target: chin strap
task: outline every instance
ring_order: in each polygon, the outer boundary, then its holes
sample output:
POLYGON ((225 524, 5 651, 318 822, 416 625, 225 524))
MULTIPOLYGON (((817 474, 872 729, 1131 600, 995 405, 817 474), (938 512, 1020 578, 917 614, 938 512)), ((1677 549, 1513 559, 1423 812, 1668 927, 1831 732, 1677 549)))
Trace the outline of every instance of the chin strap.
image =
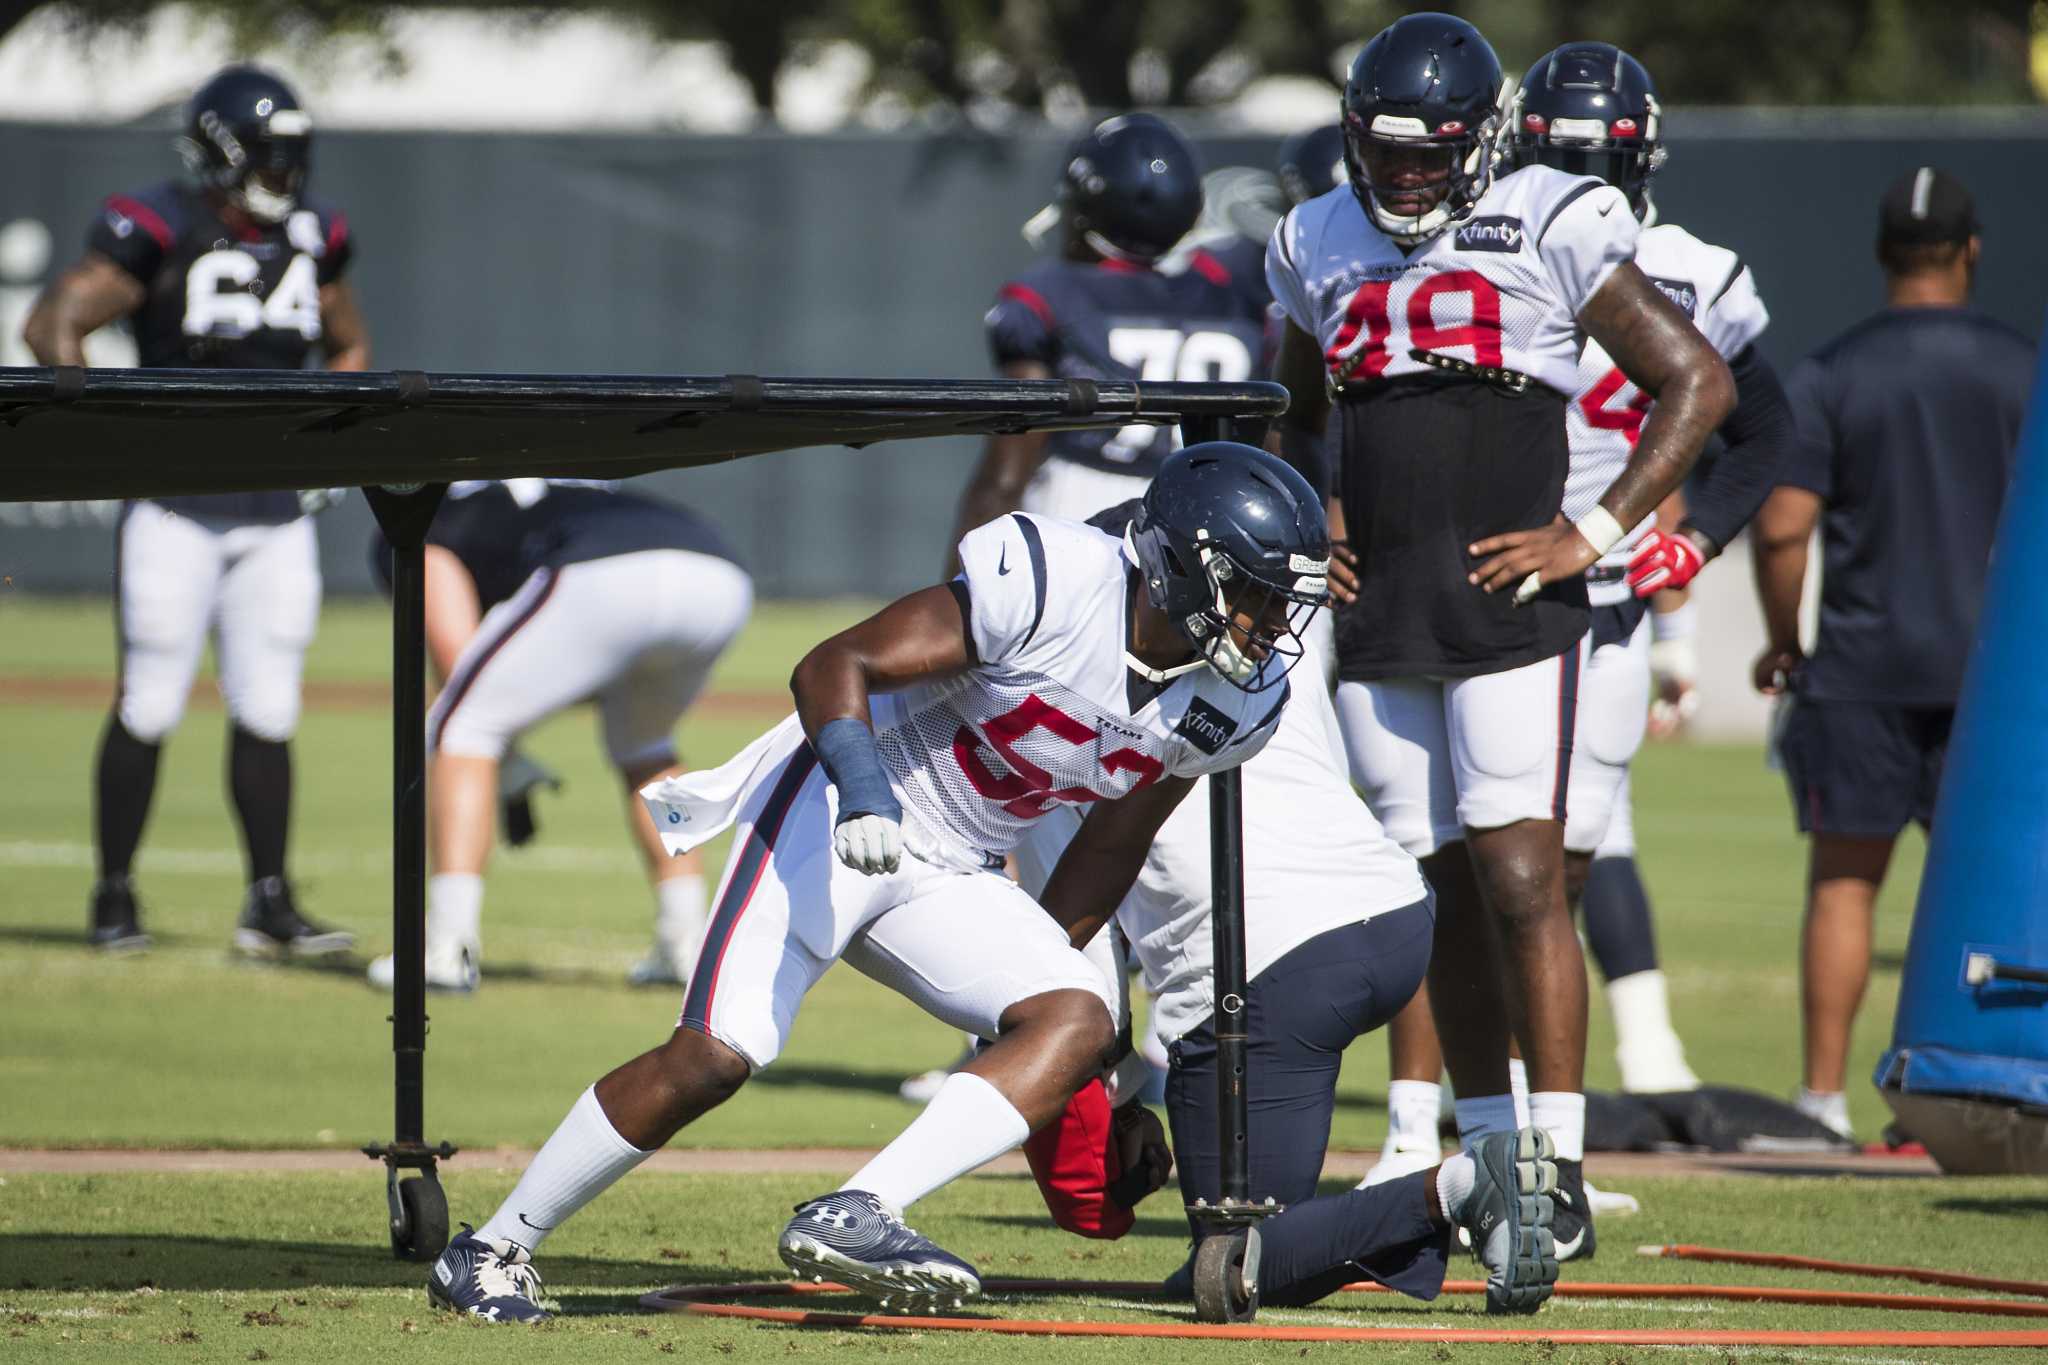
POLYGON ((1190 672, 1209 666, 1206 660, 1199 657, 1193 661, 1164 670, 1155 669, 1147 665, 1126 649, 1123 656, 1128 667, 1147 681, 1155 685, 1163 685, 1190 672))

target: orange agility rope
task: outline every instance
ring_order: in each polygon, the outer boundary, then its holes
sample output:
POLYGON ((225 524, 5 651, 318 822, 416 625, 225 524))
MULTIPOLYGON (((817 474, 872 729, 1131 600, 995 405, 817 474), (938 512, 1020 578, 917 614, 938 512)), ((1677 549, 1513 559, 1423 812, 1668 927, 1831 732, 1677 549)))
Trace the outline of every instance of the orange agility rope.
MULTIPOLYGON (((641 1306, 655 1310, 761 1321, 808 1328, 993 1332, 1020 1335, 1355 1342, 1531 1343, 1538 1340, 1577 1344, 1623 1345, 1949 1347, 2048 1347, 2048 1331, 1862 1331, 1471 1328, 1352 1328, 1284 1325, 1173 1323, 1096 1323, 819 1312, 755 1307, 716 1300, 850 1292, 840 1285, 780 1281, 744 1284, 677 1286, 642 1297, 641 1306)), ((1834 1293, 1731 1286, 1654 1286, 1574 1282, 1558 1285, 1560 1295, 1652 1299, 1713 1298, 1912 1310, 2048 1316, 2048 1306, 1887 1294, 1834 1293)), ((1086 1293, 1158 1297, 1155 1282, 991 1280, 984 1283, 990 1293, 1086 1293)), ((1483 1293, 1479 1282, 1447 1282, 1446 1293, 1483 1293)), ((1353 1291, 1382 1291, 1378 1285, 1352 1285, 1353 1291)))
POLYGON ((2048 1298, 2048 1282, 2000 1279, 1924 1268, 1888 1266, 1821 1259, 1785 1254, 1761 1253, 1683 1244, 1638 1247, 1639 1254, 1654 1257, 1808 1270, 1856 1276, 1903 1279, 1915 1282, 1978 1289, 1990 1292, 2048 1298))

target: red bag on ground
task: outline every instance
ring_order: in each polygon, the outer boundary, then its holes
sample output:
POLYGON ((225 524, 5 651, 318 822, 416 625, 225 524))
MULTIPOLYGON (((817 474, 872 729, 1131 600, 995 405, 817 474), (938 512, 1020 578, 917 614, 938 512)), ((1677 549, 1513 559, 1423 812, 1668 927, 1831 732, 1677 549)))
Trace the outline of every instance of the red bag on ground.
POLYGON ((1051 1215, 1060 1228, 1087 1237, 1112 1240, 1123 1237, 1134 1226, 1133 1206, 1163 1184, 1172 1162, 1164 1153, 1163 1133, 1155 1144, 1160 1149, 1157 1161, 1140 1162, 1137 1169, 1125 1171, 1122 1150, 1125 1128, 1148 1123, 1156 1131, 1158 1122, 1134 1103, 1121 1113, 1112 1108, 1104 1084, 1095 1078, 1073 1096, 1060 1116, 1029 1137, 1023 1148, 1051 1215))

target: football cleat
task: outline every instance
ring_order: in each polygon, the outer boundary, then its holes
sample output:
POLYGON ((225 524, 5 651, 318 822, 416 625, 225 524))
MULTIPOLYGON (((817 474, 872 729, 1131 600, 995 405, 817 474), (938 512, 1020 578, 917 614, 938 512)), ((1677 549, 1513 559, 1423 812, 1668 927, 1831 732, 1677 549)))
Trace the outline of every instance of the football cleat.
POLYGON ((234 948, 245 956, 266 959, 326 957, 348 952, 355 942, 353 933, 320 926, 302 916, 296 907, 290 887, 281 877, 268 877, 251 884, 235 931, 234 948))
POLYGON ((1494 1133, 1480 1140, 1468 1153, 1475 1167, 1474 1186, 1459 1219, 1479 1260, 1487 1268, 1486 1301, 1488 1314, 1533 1313, 1551 1297, 1559 1270, 1551 1229, 1554 1212, 1551 1194, 1559 1178, 1550 1137, 1542 1129, 1526 1128, 1514 1133, 1494 1133))
POLYGON ((141 928, 139 910, 129 879, 123 877, 99 881, 92 891, 90 942, 95 949, 110 955, 139 953, 152 947, 152 938, 141 928))
POLYGON ((800 1279, 833 1280, 880 1299, 883 1306, 930 1312, 980 1294, 982 1284, 974 1268, 906 1225, 875 1196, 861 1191, 843 1190, 800 1204, 781 1235, 778 1248, 782 1260, 800 1279))
POLYGON ((1580 1161, 1557 1160, 1556 1165, 1556 1184, 1552 1233, 1557 1259, 1560 1263, 1593 1259, 1597 1246, 1593 1210, 1580 1161))
POLYGON ((430 1301, 438 1307, 493 1322, 545 1322, 550 1316, 538 1301, 542 1284, 526 1250, 510 1242, 492 1243, 478 1237, 466 1223, 462 1231, 450 1243, 435 1263, 427 1282, 430 1301))
POLYGON ((669 944, 657 938, 646 955, 629 969, 628 982, 634 987, 680 986, 688 983, 694 964, 695 951, 687 945, 669 944))
MULTIPOLYGON (((475 945, 456 942, 440 943, 428 942, 425 952, 425 984, 429 990, 462 994, 473 993, 480 985, 479 952, 475 945)), ((395 956, 385 955, 372 960, 366 974, 370 985, 389 992, 395 986, 395 956)))

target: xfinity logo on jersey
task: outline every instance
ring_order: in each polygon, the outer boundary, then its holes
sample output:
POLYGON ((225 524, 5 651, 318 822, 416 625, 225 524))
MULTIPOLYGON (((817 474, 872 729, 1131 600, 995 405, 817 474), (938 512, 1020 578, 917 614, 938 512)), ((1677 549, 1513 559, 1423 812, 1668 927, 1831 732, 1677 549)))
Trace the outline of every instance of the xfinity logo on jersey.
POLYGON ((1205 753, 1214 756, 1229 742, 1236 729, 1236 722, 1200 697, 1194 697, 1175 730, 1205 753))
POLYGON ((1477 217, 1456 229, 1454 239, 1457 250, 1514 253, 1521 251, 1525 234, 1524 226, 1518 219, 1502 216, 1477 217))
POLYGON ((1663 293, 1683 312, 1690 318, 1695 316, 1697 293, 1693 283, 1686 281, 1655 277, 1650 277, 1650 282, 1663 293))

